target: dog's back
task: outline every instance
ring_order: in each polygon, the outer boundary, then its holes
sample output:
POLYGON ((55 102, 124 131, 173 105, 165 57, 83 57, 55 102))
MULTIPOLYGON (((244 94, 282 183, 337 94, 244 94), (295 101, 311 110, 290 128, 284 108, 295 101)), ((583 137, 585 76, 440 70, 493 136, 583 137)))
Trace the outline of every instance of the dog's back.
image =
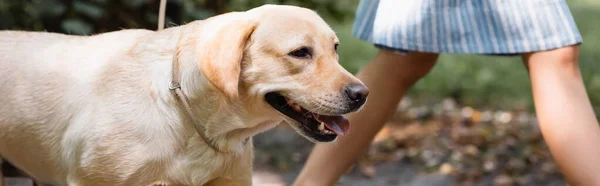
POLYGON ((62 137, 68 128, 68 124, 78 118, 77 111, 83 109, 95 89, 93 82, 97 81, 98 74, 110 64, 110 56, 115 56, 133 46, 137 38, 151 31, 127 30, 118 34, 110 33, 93 36, 72 36, 54 33, 11 31, 0 31, 0 102, 0 157, 10 162, 15 162, 15 166, 27 171, 38 180, 51 182, 63 179, 65 175, 56 175, 65 171, 60 171, 61 147, 66 142, 56 137, 62 137), (49 154, 53 156, 51 161, 47 159, 49 154), (39 167, 51 168, 55 170, 41 169, 39 167))

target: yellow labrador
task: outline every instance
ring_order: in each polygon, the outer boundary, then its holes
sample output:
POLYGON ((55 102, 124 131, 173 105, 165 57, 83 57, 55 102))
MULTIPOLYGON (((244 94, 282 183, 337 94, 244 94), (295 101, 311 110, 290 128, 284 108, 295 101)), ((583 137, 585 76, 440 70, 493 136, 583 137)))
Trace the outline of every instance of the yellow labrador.
POLYGON ((340 66, 337 51, 338 39, 330 27, 313 11, 293 6, 266 5, 244 12, 233 12, 157 32, 146 30, 124 30, 90 36, 73 36, 51 33, 12 31, 0 31, 0 157, 18 167, 42 184, 82 186, 185 185, 251 185, 251 172, 253 153, 251 137, 284 121, 290 124, 298 133, 315 142, 331 142, 348 131, 350 122, 341 115, 358 110, 366 101, 368 90, 360 81, 340 66))

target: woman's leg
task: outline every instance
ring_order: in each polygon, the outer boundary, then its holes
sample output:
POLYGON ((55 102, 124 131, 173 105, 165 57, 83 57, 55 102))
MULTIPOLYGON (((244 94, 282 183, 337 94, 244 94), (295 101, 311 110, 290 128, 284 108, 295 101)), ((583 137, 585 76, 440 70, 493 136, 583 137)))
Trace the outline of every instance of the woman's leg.
POLYGON ((370 64, 366 65, 357 76, 367 85, 370 91, 369 97, 367 102, 363 109, 358 112, 349 115, 349 119, 351 123, 351 128, 348 134, 338 138, 336 142, 316 145, 294 185, 311 186, 325 186, 334 185, 339 178, 371 142, 373 138, 391 115, 405 92, 416 82, 422 77, 427 74, 434 65, 438 56, 437 54, 413 53, 403 56, 381 49, 377 56, 372 60, 370 64))
POLYGON ((531 53, 523 55, 524 62, 528 69, 531 81, 536 111, 542 132, 555 160, 571 185, 600 185, 600 128, 584 86, 578 64, 578 45, 548 51, 531 53))

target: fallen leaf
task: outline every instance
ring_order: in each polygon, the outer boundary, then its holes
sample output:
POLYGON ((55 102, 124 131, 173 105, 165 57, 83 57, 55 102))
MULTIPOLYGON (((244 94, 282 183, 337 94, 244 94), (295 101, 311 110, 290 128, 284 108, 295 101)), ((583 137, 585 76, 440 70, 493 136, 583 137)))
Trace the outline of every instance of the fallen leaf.
POLYGON ((445 163, 441 165, 439 169, 440 173, 444 174, 445 175, 449 175, 453 173, 454 169, 454 167, 448 163, 445 163))

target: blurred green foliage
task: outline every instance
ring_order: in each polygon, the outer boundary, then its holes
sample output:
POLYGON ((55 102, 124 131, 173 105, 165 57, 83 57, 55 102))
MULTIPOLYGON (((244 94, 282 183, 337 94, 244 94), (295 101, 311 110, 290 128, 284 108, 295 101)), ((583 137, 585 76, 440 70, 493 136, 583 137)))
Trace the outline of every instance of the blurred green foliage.
MULTIPOLYGON (((52 32, 59 32, 82 35, 94 34, 126 28, 136 28, 157 29, 159 0, 0 0, 0 29, 39 30, 44 30, 52 32)), ((230 11, 242 11, 265 4, 284 4, 301 6, 309 8, 337 21, 343 21, 353 16, 357 0, 338 1, 330 0, 168 0, 166 14, 167 26, 171 26, 185 23, 230 11)))
MULTIPOLYGON (((429 75, 415 85, 408 95, 427 101, 433 101, 450 96, 458 98, 465 103, 482 107, 512 107, 516 106, 532 108, 531 88, 526 70, 518 57, 497 57, 466 55, 443 55, 429 75)), ((29 30, 56 32, 85 35, 130 28, 156 29, 159 0, 0 0, 0 29, 29 30)), ((359 0, 168 0, 167 11, 167 27, 186 23, 229 11, 241 11, 265 4, 284 4, 302 6, 315 10, 331 25, 340 38, 340 63, 351 72, 356 72, 376 54, 376 49, 371 45, 352 37, 351 32, 353 17, 359 0)), ((595 72, 600 68, 600 20, 600 3, 596 0, 567 0, 584 39, 584 43, 581 47, 580 62, 584 79, 592 102, 597 108, 600 104, 600 73, 595 72)))

